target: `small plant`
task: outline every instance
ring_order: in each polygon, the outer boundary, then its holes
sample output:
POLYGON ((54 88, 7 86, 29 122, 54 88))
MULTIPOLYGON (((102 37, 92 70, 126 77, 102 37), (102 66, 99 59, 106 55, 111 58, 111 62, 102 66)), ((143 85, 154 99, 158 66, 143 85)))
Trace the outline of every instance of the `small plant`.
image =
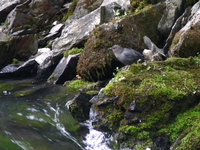
POLYGON ((66 57, 71 54, 77 54, 82 52, 84 50, 81 48, 73 48, 70 50, 66 50, 64 53, 64 57, 66 57))
POLYGON ((12 62, 14 63, 12 64, 16 64, 20 61, 18 59, 14 58, 13 58, 12 62))

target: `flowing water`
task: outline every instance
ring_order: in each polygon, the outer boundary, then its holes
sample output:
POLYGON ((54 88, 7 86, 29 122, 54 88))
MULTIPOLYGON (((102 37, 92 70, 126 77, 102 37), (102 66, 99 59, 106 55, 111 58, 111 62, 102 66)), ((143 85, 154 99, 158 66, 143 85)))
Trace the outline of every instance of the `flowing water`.
MULTIPOLYGON (((71 89, 61 86, 44 83, 39 83, 32 79, 27 79, 25 80, 10 80, 6 81, 0 80, 0 150, 110 150, 110 148, 108 147, 110 139, 110 135, 97 131, 93 129, 89 120, 85 123, 80 124, 73 118, 65 105, 68 100, 71 99, 76 92, 71 89)), ((94 117, 94 113, 91 112, 91 116, 94 117)))

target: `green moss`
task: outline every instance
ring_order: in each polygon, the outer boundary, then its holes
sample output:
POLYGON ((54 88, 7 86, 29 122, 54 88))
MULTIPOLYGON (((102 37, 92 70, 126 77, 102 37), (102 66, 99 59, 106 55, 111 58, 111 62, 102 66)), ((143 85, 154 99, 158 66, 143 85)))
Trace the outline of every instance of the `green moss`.
POLYGON ((94 82, 90 82, 80 79, 76 80, 74 80, 67 83, 69 84, 65 83, 65 85, 68 87, 77 89, 82 88, 86 88, 88 85, 93 83, 94 82))
MULTIPOLYGON (((146 141, 157 135, 159 130, 164 128, 174 121, 175 117, 180 113, 187 111, 190 107, 195 106, 196 101, 198 101, 198 97, 195 96, 200 94, 200 76, 199 71, 200 61, 198 57, 191 57, 186 59, 182 58, 170 58, 165 61, 161 62, 156 62, 150 63, 146 65, 139 64, 135 64, 131 65, 129 71, 122 71, 117 74, 114 80, 105 87, 104 92, 107 96, 119 95, 120 99, 114 103, 114 109, 110 109, 106 107, 97 109, 104 109, 104 111, 108 111, 109 117, 107 117, 105 113, 105 118, 104 122, 108 121, 112 128, 114 127, 112 125, 121 132, 125 133, 129 137, 137 137, 137 139, 131 139, 135 141, 139 140, 142 143, 146 143, 146 141), (136 110, 132 113, 134 117, 129 119, 124 118, 123 116, 125 112, 128 112, 130 105, 134 101, 136 104, 136 110), (117 109, 118 113, 121 114, 121 118, 116 119, 111 117, 116 115, 116 109, 117 109), (134 118, 140 118, 140 120, 135 122, 134 118)), ((185 129, 186 128, 180 128, 180 130, 176 130, 176 128, 172 127, 177 133, 177 135, 175 131, 170 132, 168 131, 162 133, 167 136, 171 136, 173 142, 185 129), (171 133, 174 132, 174 137, 171 135, 167 135, 164 133, 171 133)), ((192 126, 197 130, 196 126, 192 122, 192 126)), ((195 141, 199 138, 196 136, 194 140, 195 141)), ((185 125, 179 122, 178 124, 181 124, 185 127, 185 125)), ((192 136, 188 133, 188 137, 192 136)), ((188 120, 187 118, 182 120, 188 120)), ((108 107, 112 108, 111 106, 108 107)))
POLYGON ((1 143, 0 141, 0 147, 7 149, 11 149, 9 150, 13 149, 17 150, 21 150, 21 146, 20 148, 18 145, 11 141, 12 138, 7 135, 0 135, 0 139, 1 143))
POLYGON ((62 20, 64 22, 73 14, 77 4, 79 0, 73 0, 72 4, 70 6, 68 11, 64 16, 62 20))
POLYGON ((159 133, 164 134, 162 133, 166 133, 169 136, 171 141, 176 141, 178 137, 179 138, 180 138, 179 142, 181 143, 175 148, 179 150, 184 149, 191 150, 196 148, 200 146, 199 142, 200 140, 200 134, 199 136, 200 128, 199 124, 200 120, 200 104, 197 105, 197 106, 185 112, 178 115, 173 123, 168 126, 167 127, 160 130, 159 133))
POLYGON ((149 0, 132 0, 131 5, 131 12, 137 12, 141 10, 150 4, 151 4, 151 1, 149 0))
POLYGON ((71 54, 75 54, 80 53, 84 50, 81 48, 73 48, 70 50, 66 50, 64 53, 64 57, 66 57, 71 54))

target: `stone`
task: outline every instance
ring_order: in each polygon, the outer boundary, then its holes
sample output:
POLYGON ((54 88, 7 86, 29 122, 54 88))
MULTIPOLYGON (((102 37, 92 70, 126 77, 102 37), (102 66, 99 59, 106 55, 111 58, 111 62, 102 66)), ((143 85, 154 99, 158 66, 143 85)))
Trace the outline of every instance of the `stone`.
POLYGON ((163 48, 165 54, 167 54, 172 43, 172 41, 176 33, 184 26, 185 26, 185 25, 188 21, 189 17, 191 14, 191 7, 187 7, 189 8, 186 8, 184 13, 177 19, 173 26, 167 39, 166 42, 165 46, 163 48))
POLYGON ((169 55, 175 57, 185 57, 194 56, 199 52, 200 52, 200 14, 200 7, 199 9, 200 2, 197 2, 192 8, 190 19, 185 26, 178 31, 173 39, 172 44, 170 48, 169 55))
POLYGON ((56 67, 51 76, 49 77, 48 82, 55 84, 62 84, 66 81, 69 80, 73 80, 71 79, 75 78, 76 74, 76 68, 77 64, 80 54, 79 52, 78 54, 68 55, 67 57, 63 57, 60 61, 58 65, 56 67))
POLYGON ((171 1, 166 0, 166 9, 158 25, 158 29, 163 38, 168 37, 169 34, 173 25, 178 17, 180 16, 182 12, 182 11, 181 7, 182 9, 183 1, 185 0, 169 0, 171 1))
POLYGON ((21 34, 36 33, 38 29, 42 27, 48 23, 49 19, 50 18, 57 13, 63 4, 63 0, 56 0, 58 1, 52 0, 27 0, 27 1, 23 3, 16 6, 9 14, 6 20, 7 23, 5 25, 4 30, 6 34, 13 34, 17 35, 21 34))
POLYGON ((38 49, 38 35, 36 34, 28 34, 26 35, 17 36, 13 36, 9 39, 10 45, 10 51, 14 52, 13 57, 14 58, 19 59, 17 60, 25 61, 31 56, 37 53, 38 49))
POLYGON ((88 118, 89 120, 89 114, 91 105, 93 105, 88 101, 93 97, 89 94, 84 93, 80 93, 76 95, 75 94, 74 98, 73 98, 66 103, 66 106, 69 110, 74 118, 81 122, 83 122, 87 120, 88 118))
POLYGON ((0 19, 0 23, 5 21, 6 19, 8 14, 19 4, 19 0, 13 0, 12 2, 8 1, 3 2, 5 3, 0 4, 0 17, 1 15, 0 19))
POLYGON ((18 64, 10 64, 6 66, 0 70, 0 77, 3 78, 14 78, 18 77, 16 78, 23 77, 30 77, 36 75, 37 71, 37 64, 35 60, 36 59, 31 59, 27 61, 23 63, 24 62, 22 62, 18 64))

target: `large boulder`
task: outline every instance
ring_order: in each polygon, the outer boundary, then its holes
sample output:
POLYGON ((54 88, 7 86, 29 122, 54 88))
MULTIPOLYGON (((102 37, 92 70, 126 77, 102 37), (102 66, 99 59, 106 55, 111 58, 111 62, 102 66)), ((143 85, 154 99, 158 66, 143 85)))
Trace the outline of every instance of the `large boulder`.
POLYGON ((141 52, 146 46, 142 38, 146 35, 156 44, 158 43, 159 39, 158 34, 157 25, 159 21, 162 16, 163 9, 163 5, 160 4, 155 6, 147 8, 140 12, 136 14, 127 16, 124 18, 115 22, 111 22, 106 24, 103 24, 96 28, 90 36, 85 45, 85 49, 80 58, 78 63, 77 70, 78 74, 83 78, 87 80, 97 81, 98 80, 104 80, 112 77, 114 71, 117 66, 121 66, 119 62, 115 58, 112 52, 108 48, 116 44, 120 45, 124 47, 132 48, 141 52))
POLYGON ((11 44, 10 51, 13 51, 14 53, 13 59, 14 58, 25 61, 26 60, 32 55, 36 54, 38 50, 38 38, 37 34, 26 34, 28 35, 16 36, 12 36, 9 41, 11 44))
POLYGON ((169 56, 185 57, 193 56, 200 52, 200 14, 200 7, 199 9, 200 2, 197 2, 192 8, 191 14, 190 18, 191 18, 183 28, 177 32, 172 42, 169 53, 171 55, 169 56))
POLYGON ((12 61, 14 58, 18 60, 25 61, 32 55, 36 54, 38 49, 38 38, 36 34, 29 34, 27 35, 17 36, 13 36, 7 39, 0 41, 0 68, 10 63, 12 63, 12 61))

